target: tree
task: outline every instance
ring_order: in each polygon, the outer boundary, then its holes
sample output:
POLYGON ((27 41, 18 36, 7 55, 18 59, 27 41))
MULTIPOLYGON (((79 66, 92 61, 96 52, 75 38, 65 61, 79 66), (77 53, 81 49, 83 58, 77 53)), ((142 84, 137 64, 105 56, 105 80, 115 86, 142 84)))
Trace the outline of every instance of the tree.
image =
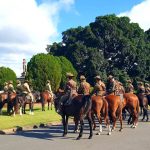
POLYGON ((4 83, 9 81, 12 80, 15 86, 16 82, 16 75, 14 71, 9 68, 4 67, 0 67, 0 90, 3 90, 4 84, 4 83))
POLYGON ((141 29, 137 23, 130 23, 130 19, 127 17, 118 17, 114 15, 107 15, 103 16, 96 17, 95 21, 91 23, 86 27, 82 27, 72 28, 67 30, 62 33, 62 42, 52 44, 47 46, 47 50, 49 47, 50 49, 49 53, 58 56, 64 56, 71 61, 76 70, 78 70, 79 75, 83 74, 87 76, 89 80, 96 74, 101 74, 105 78, 109 74, 113 72, 113 70, 119 70, 125 72, 132 78, 140 77, 144 80, 150 78, 150 37, 150 30, 145 32, 141 29))
POLYGON ((61 80, 60 87, 63 88, 66 82, 67 78, 66 77, 66 73, 69 72, 73 73, 76 79, 77 75, 77 72, 74 68, 71 62, 66 58, 62 56, 58 57, 57 58, 61 66, 62 72, 61 73, 62 75, 61 80))
POLYGON ((49 80, 51 81, 52 89, 54 91, 58 89, 60 84, 62 75, 61 73, 62 71, 61 66, 58 61, 54 56, 47 54, 38 54, 34 56, 33 56, 28 64, 27 74, 27 78, 32 81, 33 89, 37 90, 42 91, 45 89, 46 81, 49 80))

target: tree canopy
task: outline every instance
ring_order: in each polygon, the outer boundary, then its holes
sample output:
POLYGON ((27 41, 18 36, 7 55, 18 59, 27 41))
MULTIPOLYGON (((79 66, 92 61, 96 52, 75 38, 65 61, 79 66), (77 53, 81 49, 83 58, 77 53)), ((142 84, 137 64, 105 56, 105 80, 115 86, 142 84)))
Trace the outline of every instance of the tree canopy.
MULTIPOLYGON (((131 23, 129 17, 118 17, 114 15, 107 15, 103 16, 96 17, 95 21, 91 23, 87 26, 83 27, 72 28, 67 30, 62 33, 62 42, 58 43, 53 43, 52 45, 48 45, 46 49, 50 53, 56 56, 63 56, 67 57, 78 71, 79 75, 82 74, 86 75, 89 81, 92 82, 92 77, 98 74, 102 76, 105 79, 107 75, 112 74, 117 76, 116 71, 120 74, 124 74, 126 78, 130 77, 135 78, 139 77, 144 80, 150 80, 150 30, 145 32, 141 29, 137 23, 131 23)), ((122 79, 123 82, 126 79, 122 79)))
POLYGON ((31 82, 34 90, 38 90, 41 91, 45 90, 46 81, 49 80, 51 81, 52 90, 55 91, 59 88, 60 84, 63 85, 65 81, 65 78, 66 72, 71 72, 77 75, 77 73, 73 67, 70 61, 63 57, 56 57, 52 55, 46 54, 40 53, 42 54, 38 54, 34 56, 33 56, 28 64, 27 75, 27 80, 28 78, 31 82))
POLYGON ((9 68, 4 67, 0 67, 0 90, 3 90, 4 84, 4 83, 9 81, 12 80, 15 85, 16 83, 16 75, 14 71, 9 68))

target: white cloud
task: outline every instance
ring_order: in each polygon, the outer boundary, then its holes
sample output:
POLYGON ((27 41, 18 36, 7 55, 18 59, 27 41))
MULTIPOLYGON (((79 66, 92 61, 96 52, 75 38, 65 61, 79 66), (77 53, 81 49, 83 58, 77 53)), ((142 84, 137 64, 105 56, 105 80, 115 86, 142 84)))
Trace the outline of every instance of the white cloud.
POLYGON ((121 16, 128 16, 131 20, 132 22, 139 23, 140 27, 145 30, 148 30, 150 27, 150 20, 149 16, 150 12, 150 0, 144 0, 143 2, 133 7, 130 11, 124 12, 118 15, 121 16))
POLYGON ((52 42, 57 39, 58 35, 57 26, 59 22, 59 14, 62 10, 69 11, 71 7, 74 3, 74 0, 44 0, 38 5, 36 1, 37 0, 0 0, 0 66, 6 66, 12 68, 19 76, 22 71, 22 59, 25 58, 30 58, 35 54, 41 52, 46 52, 45 50, 46 44, 52 42))

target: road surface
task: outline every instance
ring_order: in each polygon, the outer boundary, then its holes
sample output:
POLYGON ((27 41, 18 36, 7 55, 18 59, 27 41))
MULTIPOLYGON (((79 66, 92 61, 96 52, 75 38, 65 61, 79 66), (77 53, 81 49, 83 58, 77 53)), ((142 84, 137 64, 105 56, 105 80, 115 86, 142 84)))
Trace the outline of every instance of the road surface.
MULTIPOLYGON (((100 135, 96 135, 95 136, 96 132, 95 130, 94 133, 93 139, 90 140, 88 139, 89 133, 88 127, 85 127, 83 138, 80 140, 75 140, 79 133, 72 133, 73 129, 73 125, 69 125, 69 132, 66 138, 62 137, 62 126, 60 125, 51 126, 46 128, 40 128, 26 131, 16 134, 4 135, 0 135, 0 150, 53 150, 104 150, 150 150, 150 122, 139 122, 138 127, 135 129, 130 128, 130 126, 126 124, 126 121, 124 124, 124 128, 122 132, 118 132, 119 128, 116 129, 112 134, 113 135, 108 136, 107 133, 106 129, 104 127, 103 133, 100 135)), ((119 124, 116 125, 119 127, 119 124)))

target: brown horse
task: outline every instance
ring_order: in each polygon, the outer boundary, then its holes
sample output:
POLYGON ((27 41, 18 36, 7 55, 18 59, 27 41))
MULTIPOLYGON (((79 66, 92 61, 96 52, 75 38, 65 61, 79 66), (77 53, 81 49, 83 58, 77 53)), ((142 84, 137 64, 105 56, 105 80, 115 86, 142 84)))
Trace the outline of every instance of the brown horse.
POLYGON ((96 124, 94 120, 94 116, 95 114, 97 118, 100 125, 99 126, 99 133, 98 131, 97 135, 101 135, 100 134, 102 131, 102 117, 104 117, 104 120, 106 124, 107 127, 108 125, 108 135, 111 135, 110 125, 108 117, 108 105, 107 101, 100 96, 93 96, 91 97, 92 101, 92 118, 94 126, 93 130, 95 130, 96 126, 96 124))
MULTIPOLYGON (((62 113, 62 119, 64 131, 63 132, 63 136, 66 136, 68 132, 68 118, 69 116, 73 116, 77 124, 80 120, 80 132, 78 137, 77 138, 78 141, 82 136, 83 135, 84 123, 83 121, 85 117, 87 117, 89 124, 90 128, 90 132, 89 139, 91 139, 93 135, 92 126, 91 109, 91 99, 89 95, 84 96, 82 95, 78 95, 72 99, 70 104, 68 105, 65 104, 65 101, 61 107, 62 113)), ((55 100, 54 102, 57 113, 60 108, 60 104, 61 95, 59 92, 56 96, 55 100)))
POLYGON ((112 131, 115 129, 116 125, 117 118, 119 119, 120 123, 120 130, 118 131, 122 131, 123 127, 122 129, 122 105, 121 101, 120 96, 118 96, 110 94, 111 95, 108 95, 104 98, 107 100, 108 104, 108 108, 110 117, 112 120, 113 124, 112 131))
POLYGON ((126 93, 122 96, 124 96, 124 101, 122 102, 123 104, 123 108, 126 108, 129 112, 132 118, 132 121, 133 125, 131 127, 135 128, 137 125, 139 113, 139 102, 138 97, 134 94, 130 93, 126 93))
POLYGON ((138 94, 137 97, 138 95, 140 106, 141 114, 139 115, 142 115, 142 111, 143 111, 143 115, 142 122, 145 118, 145 115, 147 117, 146 121, 150 120, 149 119, 148 112, 148 99, 146 95, 144 94, 138 94))
MULTIPOLYGON (((0 96, 0 114, 2 114, 2 110, 3 106, 7 103, 8 94, 6 93, 1 93, 0 96)), ((8 108, 7 109, 8 111, 8 108)))
POLYGON ((51 95, 50 95, 48 91, 45 91, 41 92, 41 101, 42 107, 42 111, 45 111, 45 104, 48 103, 48 111, 51 103, 51 109, 52 111, 53 99, 51 95))

